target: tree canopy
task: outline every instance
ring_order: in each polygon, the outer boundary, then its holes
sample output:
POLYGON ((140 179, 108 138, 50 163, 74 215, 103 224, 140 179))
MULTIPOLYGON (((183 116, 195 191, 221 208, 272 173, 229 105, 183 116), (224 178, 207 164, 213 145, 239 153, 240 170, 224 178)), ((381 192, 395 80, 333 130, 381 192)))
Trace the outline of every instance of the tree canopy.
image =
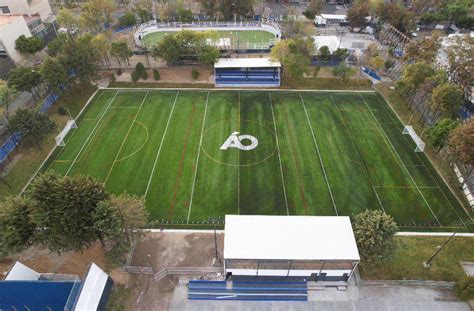
POLYGON ((35 226, 31 220, 31 212, 30 208, 31 202, 27 199, 20 197, 8 197, 6 200, 0 203, 0 257, 16 253, 21 251, 29 246, 33 243, 33 235, 35 230, 35 226))
POLYGON ((44 48, 44 42, 39 38, 34 36, 26 38, 25 35, 22 35, 16 39, 15 44, 15 49, 21 53, 22 54, 33 54, 40 51, 44 48))
POLYGON ((70 85, 70 76, 64 64, 64 60, 59 57, 51 58, 53 57, 47 57, 44 61, 41 67, 40 72, 43 80, 50 88, 52 90, 57 93, 62 93, 64 88, 70 85))
POLYGON ((462 125, 453 130, 450 135, 448 141, 448 151, 455 161, 461 164, 465 167, 467 171, 471 171, 474 167, 474 119, 472 118, 462 125))
POLYGON ((115 57, 116 58, 118 63, 121 64, 123 63, 126 67, 129 63, 129 60, 132 55, 133 57, 133 51, 128 47, 128 43, 126 41, 122 40, 120 41, 112 41, 111 44, 110 52, 111 56, 115 57))
POLYGON ((457 85, 450 83, 446 83, 439 85, 433 90, 430 103, 430 107, 433 112, 441 113, 443 116, 456 118, 459 114, 459 110, 463 103, 463 93, 461 89, 457 85))
POLYGON ((394 247, 394 242, 393 238, 398 228, 392 216, 388 215, 383 210, 365 210, 365 211, 356 215, 353 224, 354 233, 360 254, 363 259, 370 261, 374 261, 383 259, 389 256, 394 247))
POLYGON ((407 10, 405 7, 398 3, 386 2, 380 2, 378 6, 376 11, 377 15, 382 22, 387 22, 389 23, 403 33, 407 33, 415 28, 415 19, 413 13, 407 10))
POLYGON ((22 133, 23 139, 30 143, 34 142, 38 144, 50 133, 55 129, 56 125, 50 119, 47 114, 44 114, 34 110, 25 108, 19 108, 15 110, 15 113, 9 118, 8 127, 13 132, 19 131, 22 133))
POLYGON ((351 26, 354 27, 362 27, 366 25, 367 24, 366 17, 370 15, 370 10, 369 3, 366 1, 356 1, 350 8, 347 13, 347 19, 351 26))
POLYGON ((459 121, 448 118, 444 118, 437 122, 433 127, 429 128, 426 132, 427 142, 433 147, 438 149, 438 151, 442 149, 445 145, 448 138, 451 132, 460 125, 459 121))
POLYGON ((19 91, 26 91, 31 93, 36 98, 35 88, 40 84, 41 80, 41 76, 38 71, 35 70, 31 67, 18 67, 11 70, 8 75, 7 82, 8 80, 8 85, 14 88, 19 91))

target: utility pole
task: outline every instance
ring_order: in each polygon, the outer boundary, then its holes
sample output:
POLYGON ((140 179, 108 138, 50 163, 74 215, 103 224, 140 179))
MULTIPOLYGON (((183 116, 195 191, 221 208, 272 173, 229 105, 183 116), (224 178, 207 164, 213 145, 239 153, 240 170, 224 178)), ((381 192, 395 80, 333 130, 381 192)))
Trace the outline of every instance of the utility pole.
POLYGON ((456 232, 455 232, 440 246, 430 258, 428 261, 422 263, 425 268, 429 268, 433 260, 447 244, 453 239, 456 234, 456 232))

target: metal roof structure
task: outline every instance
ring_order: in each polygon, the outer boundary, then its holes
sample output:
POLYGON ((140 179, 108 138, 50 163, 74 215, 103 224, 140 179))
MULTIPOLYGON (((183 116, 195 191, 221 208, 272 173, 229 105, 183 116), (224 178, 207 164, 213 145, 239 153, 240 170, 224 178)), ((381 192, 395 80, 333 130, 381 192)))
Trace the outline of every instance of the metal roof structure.
POLYGON ((281 67, 281 63, 277 61, 273 61, 269 58, 219 58, 215 64, 213 68, 277 68, 281 67))
POLYGON ((258 216, 236 215, 226 215, 225 224, 224 259, 294 260, 347 260, 356 261, 360 260, 359 254, 349 217, 345 216, 258 216))

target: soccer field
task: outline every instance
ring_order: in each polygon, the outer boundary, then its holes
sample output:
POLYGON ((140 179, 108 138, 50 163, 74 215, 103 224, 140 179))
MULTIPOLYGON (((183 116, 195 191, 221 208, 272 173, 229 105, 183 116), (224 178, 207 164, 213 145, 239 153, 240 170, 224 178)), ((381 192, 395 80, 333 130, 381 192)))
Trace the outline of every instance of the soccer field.
POLYGON ((382 209, 393 216, 402 227, 421 226, 447 227, 464 223, 469 216, 436 172, 423 153, 414 153, 415 146, 410 137, 402 134, 403 125, 380 95, 375 93, 220 91, 126 90, 104 89, 99 92, 78 119, 78 127, 66 137, 66 146, 57 148, 42 170, 54 170, 65 175, 90 175, 105 183, 107 189, 113 193, 127 192, 146 196, 146 205, 153 219, 191 224, 227 214, 306 215, 353 215, 366 209, 382 209))
MULTIPOLYGON (((261 30, 236 30, 234 31, 216 31, 220 38, 228 38, 233 48, 238 47, 253 48, 257 48, 260 46, 269 44, 271 40, 275 38, 273 34, 269 32, 261 30)), ((147 35, 143 38, 143 41, 147 47, 151 47, 157 44, 165 35, 177 33, 176 31, 172 32, 168 32, 158 31, 159 32, 154 32, 147 35)))

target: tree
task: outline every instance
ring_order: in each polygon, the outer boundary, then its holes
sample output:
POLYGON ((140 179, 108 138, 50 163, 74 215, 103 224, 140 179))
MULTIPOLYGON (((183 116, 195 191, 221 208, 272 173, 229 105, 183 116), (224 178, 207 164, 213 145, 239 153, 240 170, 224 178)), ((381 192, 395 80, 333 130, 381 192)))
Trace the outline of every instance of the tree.
POLYGON ((392 216, 388 215, 383 210, 366 210, 358 214, 355 217, 353 225, 354 233, 359 251, 360 254, 363 259, 369 261, 373 261, 387 257, 393 249, 395 244, 393 238, 398 228, 392 216))
POLYGON ((63 52, 64 46, 69 37, 69 35, 65 33, 59 33, 56 38, 49 43, 46 50, 47 54, 52 57, 56 56, 61 53, 63 52))
POLYGON ((115 6, 111 0, 88 0, 82 7, 82 12, 80 18, 80 22, 82 26, 92 32, 98 33, 103 31, 111 23, 112 19, 112 15, 115 10, 115 6))
POLYGON ((456 85, 451 83, 445 83, 438 86, 433 90, 430 103, 430 107, 433 112, 437 112, 444 116, 448 117, 452 117, 456 118, 459 114, 459 110, 463 103, 463 93, 461 89, 456 85))
POLYGON ((453 130, 450 135, 448 141, 448 151, 450 155, 457 163, 462 165, 467 173, 469 177, 474 167, 474 119, 472 118, 462 125, 453 130))
POLYGON ((458 36, 454 39, 456 40, 455 44, 448 48, 448 70, 455 80, 459 84, 464 87, 468 87, 474 84, 474 39, 468 33, 464 36, 458 36))
POLYGON ((311 24, 303 22, 304 21, 287 20, 287 21, 282 22, 282 34, 284 38, 304 38, 312 36, 314 33, 314 28, 311 24))
POLYGON ((314 15, 318 15, 321 13, 324 3, 322 0, 310 0, 308 10, 314 15))
POLYGON ((111 44, 111 48, 110 52, 111 56, 115 57, 120 66, 121 65, 122 61, 127 69, 127 65, 129 65, 129 60, 132 55, 133 57, 133 51, 128 47, 128 43, 125 41, 113 41, 111 44))
POLYGON ((351 26, 354 27, 362 27, 366 25, 367 24, 366 17, 370 15, 370 11, 369 2, 365 1, 357 1, 357 2, 353 4, 350 8, 347 13, 347 19, 351 26))
POLYGON ((348 78, 355 73, 356 69, 354 68, 349 67, 346 63, 342 61, 338 65, 333 68, 333 72, 334 76, 340 77, 342 81, 345 81, 347 77, 348 78))
POLYGON ((134 2, 132 12, 135 13, 138 18, 139 22, 144 23, 150 20, 152 16, 153 9, 153 5, 152 1, 148 0, 140 0, 134 2))
POLYGON ((18 108, 15 112, 9 119, 8 128, 13 132, 19 131, 22 135, 24 140, 28 142, 35 142, 41 148, 40 142, 50 133, 56 128, 55 124, 49 118, 47 114, 43 114, 37 111, 30 109, 18 108))
POLYGON ((157 11, 159 19, 161 22, 165 22, 170 21, 171 18, 174 14, 174 9, 171 5, 170 3, 165 3, 161 2, 158 4, 157 11))
POLYGON ((381 56, 374 56, 376 57, 372 57, 369 61, 370 68, 376 71, 378 71, 382 69, 385 61, 381 56))
POLYGON ((35 54, 35 53, 40 51, 44 48, 44 44, 42 40, 40 38, 36 37, 25 37, 25 35, 22 35, 16 39, 15 42, 15 49, 21 53, 22 54, 35 54))
POLYGON ((115 231, 116 227, 109 227, 102 225, 113 215, 113 211, 105 211, 98 207, 100 203, 109 198, 102 183, 96 181, 90 177, 81 176, 69 177, 63 177, 54 172, 47 172, 34 179, 27 194, 32 201, 31 216, 33 221, 38 229, 35 235, 35 240, 40 244, 46 246, 52 251, 58 253, 71 250, 83 250, 99 239, 103 243, 110 233, 115 231))
POLYGON ((147 223, 149 215, 145 208, 145 201, 144 197, 140 197, 126 193, 119 195, 112 195, 110 199, 101 203, 101 205, 109 206, 109 209, 115 209, 122 221, 121 228, 122 229, 121 234, 124 235, 128 243, 131 243, 134 238, 141 233, 136 230, 144 228, 147 223))
POLYGON ((437 122, 433 127, 429 128, 426 132, 427 141, 432 147, 437 148, 438 152, 444 147, 449 136, 452 131, 460 125, 459 121, 448 118, 444 118, 437 122))
POLYGON ((405 66, 404 71, 401 77, 396 84, 398 92, 400 95, 406 98, 413 94, 418 87, 424 83, 427 78, 435 76, 437 72, 431 65, 425 62, 419 62, 405 66))
POLYGON ((13 98, 17 92, 14 88, 9 86, 5 81, 1 80, 0 81, 0 107, 5 107, 5 109, 4 113, 7 119, 8 119, 9 115, 9 106, 13 99, 13 98))
POLYGON ((342 61, 346 59, 349 55, 349 51, 345 48, 339 48, 335 50, 332 56, 336 59, 340 61, 342 61))
POLYGON ((202 0, 201 4, 201 8, 205 14, 211 17, 215 17, 218 13, 219 4, 219 0, 202 0))
POLYGON ((40 73, 44 82, 49 86, 51 90, 57 93, 62 93, 64 88, 70 84, 70 77, 68 72, 64 65, 62 58, 54 57, 56 58, 46 57, 40 69, 40 73))
POLYGON ((107 66, 109 68, 110 65, 109 52, 111 48, 111 34, 109 33, 100 33, 96 35, 93 37, 92 42, 94 46, 97 50, 102 60, 107 66))
POLYGON ((439 33, 435 32, 431 37, 422 38, 424 39, 417 41, 414 40, 408 43, 405 47, 405 53, 402 59, 410 63, 415 62, 424 61, 428 63, 434 63, 441 47, 440 38, 439 33))
POLYGON ((330 58, 331 54, 328 46, 321 46, 319 49, 319 56, 320 60, 324 61, 328 61, 330 58))
POLYGON ((64 62, 69 72, 77 78, 82 85, 89 83, 97 78, 98 67, 98 63, 100 60, 100 53, 97 47, 93 43, 93 36, 89 32, 77 38, 72 38, 66 42, 63 53, 64 57, 64 62))
POLYGON ((177 21, 180 22, 189 23, 193 21, 194 20, 194 16, 191 10, 190 10, 183 8, 179 8, 177 11, 177 21))
POLYGON ((377 15, 382 22, 387 22, 400 31, 404 33, 407 33, 413 29, 415 25, 415 21, 413 13, 409 12, 406 8, 402 6, 398 3, 392 3, 380 2, 377 8, 377 15))
POLYGON ((198 46, 197 52, 198 62, 203 65, 212 65, 216 62, 220 55, 219 49, 204 42, 200 42, 202 43, 198 46))
POLYGON ((303 74, 308 72, 311 60, 311 55, 314 55, 314 43, 312 38, 306 39, 297 38, 291 39, 280 40, 272 50, 271 54, 271 58, 281 62, 283 66, 283 75, 295 80, 300 80, 303 76, 303 74))
POLYGON ((128 12, 119 18, 119 23, 120 27, 129 27, 135 25, 137 21, 135 16, 132 12, 128 12))
POLYGON ((20 252, 32 244, 35 227, 31 220, 31 202, 27 199, 20 197, 9 197, 0 204, 0 257, 20 252))
POLYGON ((8 85, 14 88, 19 91, 26 91, 30 93, 35 99, 39 96, 36 91, 36 87, 40 84, 41 80, 40 74, 31 67, 18 67, 11 70, 8 75, 7 82, 8 80, 8 85))

